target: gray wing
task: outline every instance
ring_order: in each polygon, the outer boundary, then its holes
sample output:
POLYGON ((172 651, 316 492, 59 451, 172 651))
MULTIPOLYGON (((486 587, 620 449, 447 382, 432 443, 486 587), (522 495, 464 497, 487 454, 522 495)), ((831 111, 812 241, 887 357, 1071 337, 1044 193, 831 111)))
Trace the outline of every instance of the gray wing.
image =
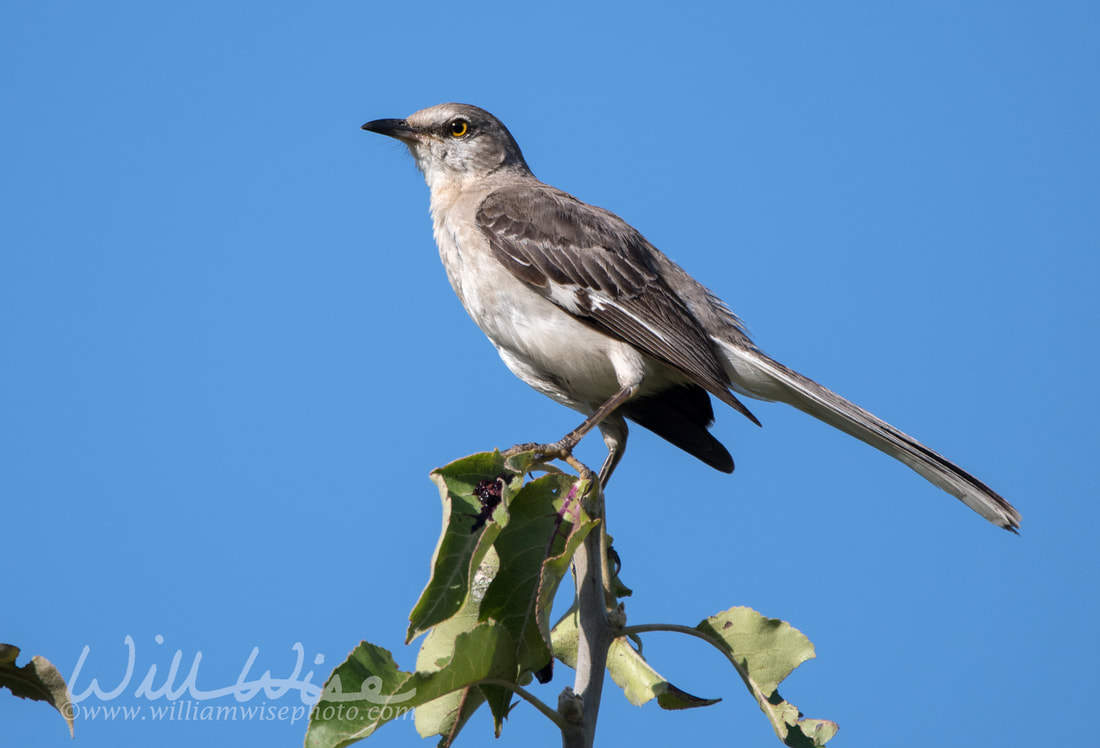
POLYGON ((519 279, 586 324, 641 351, 675 369, 758 424, 757 420, 729 390, 730 383, 705 331, 686 306, 655 269, 654 255, 659 251, 622 219, 608 211, 586 204, 555 188, 540 184, 511 186, 494 191, 481 204, 476 219, 497 260, 519 279))

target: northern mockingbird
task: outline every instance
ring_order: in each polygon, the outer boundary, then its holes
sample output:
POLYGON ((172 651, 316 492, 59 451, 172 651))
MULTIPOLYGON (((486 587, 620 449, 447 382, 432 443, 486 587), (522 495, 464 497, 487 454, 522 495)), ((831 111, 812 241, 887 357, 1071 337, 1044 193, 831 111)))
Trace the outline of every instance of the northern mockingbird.
POLYGON ((588 417, 581 425, 554 446, 568 453, 590 429, 598 427, 610 452, 599 474, 604 486, 625 450, 628 418, 722 472, 732 472, 734 464, 728 450, 707 431, 714 418, 710 394, 760 424, 733 393, 761 400, 785 402, 894 457, 998 526, 1015 531, 1021 519, 1017 511, 989 487, 921 443, 822 386, 766 356, 753 344, 739 318, 717 297, 659 251, 621 218, 543 183, 533 175, 512 135, 496 117, 475 106, 447 103, 418 111, 405 119, 380 119, 363 124, 362 129, 394 137, 408 146, 429 187, 434 234, 450 283, 471 317, 494 344, 508 369, 536 390, 588 417))

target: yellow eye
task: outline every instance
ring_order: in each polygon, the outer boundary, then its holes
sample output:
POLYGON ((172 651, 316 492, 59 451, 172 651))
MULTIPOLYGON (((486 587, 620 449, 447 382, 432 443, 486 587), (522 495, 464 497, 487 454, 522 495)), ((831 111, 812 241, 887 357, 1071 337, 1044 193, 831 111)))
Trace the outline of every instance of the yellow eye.
POLYGON ((450 123, 450 133, 452 137, 459 138, 467 134, 469 130, 469 126, 467 121, 463 119, 456 119, 450 123))

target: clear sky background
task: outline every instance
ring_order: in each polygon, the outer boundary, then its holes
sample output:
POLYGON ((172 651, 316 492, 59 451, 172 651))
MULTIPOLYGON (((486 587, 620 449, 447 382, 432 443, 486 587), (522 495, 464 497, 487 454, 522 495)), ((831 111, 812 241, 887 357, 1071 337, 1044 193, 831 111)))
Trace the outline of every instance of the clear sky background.
MULTIPOLYGON (((897 463, 785 406, 756 404, 763 430, 723 407, 714 430, 738 460, 734 476, 719 474, 637 428, 608 495, 610 524, 630 586, 629 621, 691 623, 738 603, 792 622, 815 642, 819 658, 799 668, 781 691, 808 715, 840 722, 836 746, 1069 745, 1090 731, 1097 698, 1097 343, 1100 216, 1100 10, 1091 2, 752 3, 674 4, 62 2, 6 3, 0 13, 0 482, 4 584, 0 639, 51 659, 67 678, 88 648, 74 691, 119 686, 134 642, 134 674, 117 699, 84 698, 80 707, 137 705, 144 719, 78 717, 75 744, 52 709, 0 695, 0 740, 5 746, 300 745, 305 723, 155 721, 147 709, 186 701, 135 696, 151 666, 161 686, 178 651, 180 684, 197 656, 199 688, 231 687, 257 647, 248 679, 291 675, 297 642, 316 684, 364 637, 387 648, 409 669, 417 652, 402 641, 439 529, 439 503, 429 470, 471 452, 562 436, 579 417, 530 390, 507 371, 449 289, 431 237, 427 190, 402 146, 358 127, 447 100, 481 104, 509 125, 539 178, 620 214, 741 313, 764 350, 890 420, 992 484, 1023 512, 1021 538, 995 528, 897 463)), ((610 683, 598 729, 602 744, 775 745, 769 726, 723 659, 698 642, 651 634, 646 653, 679 686, 722 703, 682 714, 631 706, 610 683)), ((508 721, 500 746, 558 746, 557 733, 524 704, 508 721)), ((426 745, 408 722, 388 725, 371 741, 388 746, 426 745)), ((301 706, 294 692, 256 695, 246 705, 301 706)), ((459 745, 489 744, 489 719, 481 714, 459 745)), ((551 702, 572 674, 562 667, 540 694, 551 702)), ((597 465, 604 449, 597 436, 580 453, 597 465)))

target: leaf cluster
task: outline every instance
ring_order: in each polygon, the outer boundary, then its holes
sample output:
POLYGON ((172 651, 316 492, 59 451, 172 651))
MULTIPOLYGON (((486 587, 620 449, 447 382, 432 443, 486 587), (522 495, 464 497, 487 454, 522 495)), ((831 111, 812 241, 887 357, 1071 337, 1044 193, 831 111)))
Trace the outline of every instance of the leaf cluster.
MULTIPOLYGON (((413 673, 400 670, 388 650, 362 641, 330 675, 310 718, 306 748, 345 746, 371 735, 384 724, 414 711, 416 728, 422 736, 439 736, 441 746, 449 746, 477 709, 488 704, 497 736, 517 697, 526 700, 564 731, 568 729, 568 716, 550 707, 524 688, 534 680, 549 681, 555 661, 576 668, 579 635, 577 603, 553 626, 550 619, 553 602, 578 548, 590 533, 604 531, 588 480, 563 473, 534 451, 506 456, 497 451, 471 455, 432 472, 443 506, 443 528, 433 556, 428 583, 411 613, 406 642, 425 634, 413 673)), ((778 686, 799 664, 815 656, 812 644, 788 623, 764 617, 749 608, 735 607, 706 619, 694 627, 665 624, 628 625, 617 599, 631 593, 615 576, 605 573, 605 594, 615 625, 605 668, 630 702, 639 706, 654 699, 661 708, 674 710, 708 706, 719 700, 697 697, 670 683, 643 656, 640 635, 661 630, 690 635, 710 643, 729 660, 785 745, 821 746, 837 732, 834 722, 804 719, 798 709, 778 696, 778 686)))

